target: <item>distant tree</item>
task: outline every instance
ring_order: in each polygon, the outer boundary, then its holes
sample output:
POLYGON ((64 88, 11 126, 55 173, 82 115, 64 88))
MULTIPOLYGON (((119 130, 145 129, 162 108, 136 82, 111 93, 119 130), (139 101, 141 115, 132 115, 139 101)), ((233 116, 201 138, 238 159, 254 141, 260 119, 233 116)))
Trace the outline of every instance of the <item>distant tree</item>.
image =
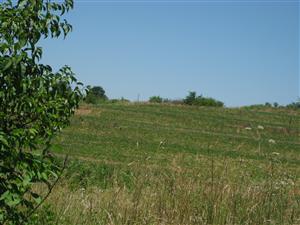
POLYGON ((279 105, 277 102, 274 102, 273 105, 276 109, 279 105))
POLYGON ((159 96, 153 96, 149 98, 149 102, 154 103, 162 103, 163 101, 163 99, 159 96))
POLYGON ((300 99, 297 101, 287 105, 286 107, 292 109, 300 109, 300 99))
POLYGON ((196 100, 197 97, 196 92, 192 91, 190 91, 188 95, 189 96, 186 96, 185 100, 184 98, 184 103, 190 105, 191 105, 195 104, 196 100))
POLYGON ((131 100, 126 99, 123 97, 120 98, 122 99, 109 99, 109 103, 129 103, 130 101, 131 100))
POLYGON ((90 93, 97 97, 101 98, 102 99, 107 99, 107 96, 105 94, 105 90, 100 86, 95 86, 90 89, 90 93))
POLYGON ((95 104, 100 101, 106 100, 109 98, 105 95, 105 91, 101 86, 97 86, 91 87, 92 86, 87 86, 88 91, 85 99, 86 102, 89 103, 95 104))
POLYGON ((203 97, 202 95, 198 96, 197 96, 196 92, 189 92, 188 96, 184 99, 184 103, 190 105, 206 106, 223 107, 224 105, 224 103, 213 98, 211 98, 203 97))
POLYGON ((272 104, 268 102, 266 102, 265 105, 267 107, 272 107, 272 104))

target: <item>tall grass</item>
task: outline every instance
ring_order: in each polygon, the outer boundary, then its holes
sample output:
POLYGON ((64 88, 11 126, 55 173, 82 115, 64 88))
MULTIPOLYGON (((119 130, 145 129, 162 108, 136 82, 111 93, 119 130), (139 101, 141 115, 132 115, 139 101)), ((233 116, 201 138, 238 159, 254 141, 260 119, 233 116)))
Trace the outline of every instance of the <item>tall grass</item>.
POLYGON ((198 157, 193 160, 193 168, 182 167, 182 162, 186 160, 184 154, 178 154, 167 168, 148 167, 140 163, 136 163, 126 167, 117 167, 104 164, 77 162, 71 165, 67 174, 72 175, 64 179, 55 190, 48 201, 48 205, 40 210, 33 220, 38 221, 38 224, 125 224, 172 224, 176 225, 183 224, 252 224, 300 224, 300 188, 298 178, 294 175, 285 170, 284 166, 277 160, 276 155, 270 155, 269 162, 256 168, 253 161, 233 160, 228 158, 198 157), (84 178, 91 181, 87 186, 81 183, 84 178), (99 171, 103 171, 101 180, 96 180, 99 171), (91 168, 98 172, 90 172, 91 168))

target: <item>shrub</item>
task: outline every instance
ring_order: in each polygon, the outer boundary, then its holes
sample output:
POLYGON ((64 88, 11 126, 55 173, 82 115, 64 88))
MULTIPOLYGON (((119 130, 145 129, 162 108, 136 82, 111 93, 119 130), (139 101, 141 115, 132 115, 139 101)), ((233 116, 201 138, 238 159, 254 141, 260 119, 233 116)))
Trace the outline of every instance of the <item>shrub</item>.
POLYGON ((197 96, 196 92, 189 92, 189 95, 184 99, 184 103, 188 105, 206 106, 221 107, 225 106, 224 105, 224 103, 220 101, 216 100, 212 98, 203 97, 202 95, 198 96, 197 96))
POLYGON ((153 96, 149 98, 149 102, 152 103, 162 103, 163 101, 163 99, 159 96, 153 96))
POLYGON ((24 224, 50 193, 60 174, 60 168, 49 151, 51 141, 55 134, 70 123, 70 119, 78 105, 82 95, 80 87, 82 83, 78 83, 70 67, 65 66, 57 72, 53 72, 51 66, 38 63, 42 56, 42 48, 36 45, 40 39, 49 37, 58 38, 62 33, 65 37, 72 28, 66 20, 62 21, 61 16, 73 7, 73 0, 68 0, 58 3, 50 1, 24 0, 12 1, 8 0, 0 2, 0 224, 24 224), (48 189, 48 194, 44 198, 32 190, 33 183, 43 183, 48 189))
POLYGON ((122 97, 121 99, 110 99, 106 102, 111 103, 130 103, 130 100, 126 99, 122 97))
POLYGON ((300 109, 300 99, 298 102, 294 102, 290 104, 289 104, 285 107, 292 109, 300 109))
POLYGON ((267 107, 272 107, 272 104, 268 102, 266 102, 265 105, 267 107))
POLYGON ((196 92, 189 92, 189 95, 185 97, 187 98, 184 99, 184 103, 188 105, 195 105, 196 103, 196 101, 197 97, 196 92))
POLYGON ((93 86, 95 87, 88 86, 87 89, 88 89, 87 94, 85 98, 85 102, 87 103, 96 104, 102 101, 106 101, 108 98, 105 94, 105 90, 100 86, 93 86))

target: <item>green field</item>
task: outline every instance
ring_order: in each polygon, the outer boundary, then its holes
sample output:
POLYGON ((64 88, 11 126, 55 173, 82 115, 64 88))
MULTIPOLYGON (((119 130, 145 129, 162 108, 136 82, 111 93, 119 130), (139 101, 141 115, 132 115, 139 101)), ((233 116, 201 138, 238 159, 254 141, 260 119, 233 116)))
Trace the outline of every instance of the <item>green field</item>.
POLYGON ((64 175, 45 205, 36 216, 39 221, 45 220, 44 224, 197 224, 300 224, 300 112, 284 109, 264 109, 196 107, 139 103, 117 104, 106 103, 98 106, 82 105, 73 119, 70 127, 66 128, 53 142, 53 152, 61 158, 67 153, 71 159, 64 175))

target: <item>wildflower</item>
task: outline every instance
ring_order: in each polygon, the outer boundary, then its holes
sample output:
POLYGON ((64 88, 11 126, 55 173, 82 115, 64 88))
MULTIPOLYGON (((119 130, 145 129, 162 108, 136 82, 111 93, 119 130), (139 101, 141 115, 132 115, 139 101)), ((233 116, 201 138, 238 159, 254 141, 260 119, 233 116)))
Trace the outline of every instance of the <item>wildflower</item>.
POLYGON ((259 124, 257 128, 260 130, 264 130, 264 127, 260 125, 259 124))
POLYGON ((268 142, 271 144, 275 144, 276 143, 275 140, 271 139, 270 138, 268 142))
POLYGON ((80 193, 82 200, 84 198, 85 192, 85 188, 80 188, 80 193))
POLYGON ((272 155, 279 155, 281 153, 276 152, 272 152, 272 155))
POLYGON ((252 128, 250 127, 245 127, 245 130, 252 130, 252 128))

